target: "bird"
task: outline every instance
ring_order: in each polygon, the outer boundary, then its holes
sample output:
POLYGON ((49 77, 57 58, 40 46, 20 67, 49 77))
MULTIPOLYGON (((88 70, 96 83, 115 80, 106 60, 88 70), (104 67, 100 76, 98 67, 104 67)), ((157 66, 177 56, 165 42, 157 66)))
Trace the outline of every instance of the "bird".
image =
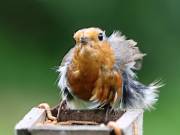
POLYGON ((112 109, 120 109, 124 110, 133 109, 139 109, 148 110, 152 109, 155 103, 157 102, 159 89, 162 85, 157 81, 152 82, 148 85, 144 85, 144 84, 138 81, 137 72, 141 67, 143 58, 146 54, 141 52, 137 46, 137 42, 131 39, 128 39, 118 31, 114 31, 110 36, 106 36, 105 31, 97 27, 90 27, 81 29, 75 32, 73 37, 76 43, 73 46, 64 57, 60 65, 57 70, 59 74, 58 85, 59 86, 62 100, 66 102, 67 107, 71 109, 92 109, 109 107, 112 109))

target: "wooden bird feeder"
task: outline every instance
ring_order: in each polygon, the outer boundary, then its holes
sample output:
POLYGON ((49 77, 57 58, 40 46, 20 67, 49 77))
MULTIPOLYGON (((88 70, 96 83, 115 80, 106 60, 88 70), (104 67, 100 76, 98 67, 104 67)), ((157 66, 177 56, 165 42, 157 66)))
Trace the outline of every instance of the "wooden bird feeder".
POLYGON ((42 109, 34 107, 30 110, 20 122, 16 125, 15 130, 15 135, 113 135, 114 133, 113 129, 110 128, 106 126, 107 125, 102 122, 115 121, 117 126, 121 129, 122 135, 141 135, 144 133, 142 132, 143 126, 143 110, 139 109, 135 110, 131 110, 124 112, 114 112, 113 114, 109 114, 107 119, 107 114, 102 112, 102 110, 84 110, 80 111, 76 110, 67 110, 61 114, 61 124, 45 124, 46 122, 46 113, 44 109, 42 109), (78 124, 73 123, 73 119, 75 121, 88 121, 90 120, 95 123, 80 124, 76 125, 78 124), (72 123, 68 125, 66 124, 62 124, 63 122, 68 121, 72 123))

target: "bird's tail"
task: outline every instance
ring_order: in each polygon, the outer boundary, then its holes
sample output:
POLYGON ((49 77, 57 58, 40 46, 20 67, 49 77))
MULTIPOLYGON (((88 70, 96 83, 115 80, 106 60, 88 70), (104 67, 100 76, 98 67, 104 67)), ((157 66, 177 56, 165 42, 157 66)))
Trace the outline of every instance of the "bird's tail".
POLYGON ((158 88, 162 87, 163 85, 160 81, 156 81, 152 83, 147 86, 139 82, 133 77, 129 74, 125 73, 123 73, 123 95, 121 107, 124 109, 145 109, 149 110, 153 108, 153 105, 157 102, 158 98, 158 88))

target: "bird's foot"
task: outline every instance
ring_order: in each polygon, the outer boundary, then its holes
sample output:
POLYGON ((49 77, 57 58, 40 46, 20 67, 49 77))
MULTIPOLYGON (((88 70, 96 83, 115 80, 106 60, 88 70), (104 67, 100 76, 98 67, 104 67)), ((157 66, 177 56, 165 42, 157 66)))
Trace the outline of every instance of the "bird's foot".
POLYGON ((115 135, 122 135, 121 129, 119 128, 116 122, 112 121, 110 121, 109 123, 108 121, 107 127, 114 129, 113 130, 115 135))
MULTIPOLYGON (((112 121, 106 121, 108 127, 113 129, 115 135, 122 135, 121 130, 118 126, 116 122, 112 121)), ((105 105, 106 117, 110 116, 109 115, 109 114, 113 114, 114 115, 116 111, 109 105, 107 105, 106 107, 105 105)), ((107 120, 108 120, 108 119, 107 118, 107 120)))
POLYGON ((57 116, 57 120, 60 121, 62 119, 60 118, 61 112, 62 112, 66 110, 69 110, 69 108, 68 108, 66 100, 62 100, 59 106, 57 116))
POLYGON ((45 109, 47 118, 49 122, 51 122, 55 124, 56 122, 57 124, 57 118, 53 116, 49 105, 48 103, 42 103, 38 105, 39 108, 44 109, 45 109))
POLYGON ((110 114, 114 113, 114 109, 109 105, 111 104, 107 104, 103 107, 105 111, 105 123, 108 123, 110 114))

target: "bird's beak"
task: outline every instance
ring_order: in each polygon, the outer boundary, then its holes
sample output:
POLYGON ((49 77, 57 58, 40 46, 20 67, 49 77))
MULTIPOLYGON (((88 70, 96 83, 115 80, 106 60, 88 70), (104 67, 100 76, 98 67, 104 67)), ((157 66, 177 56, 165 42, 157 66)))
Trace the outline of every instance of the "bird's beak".
POLYGON ((80 38, 80 43, 84 45, 86 45, 88 43, 88 39, 87 38, 83 36, 83 37, 80 38))

